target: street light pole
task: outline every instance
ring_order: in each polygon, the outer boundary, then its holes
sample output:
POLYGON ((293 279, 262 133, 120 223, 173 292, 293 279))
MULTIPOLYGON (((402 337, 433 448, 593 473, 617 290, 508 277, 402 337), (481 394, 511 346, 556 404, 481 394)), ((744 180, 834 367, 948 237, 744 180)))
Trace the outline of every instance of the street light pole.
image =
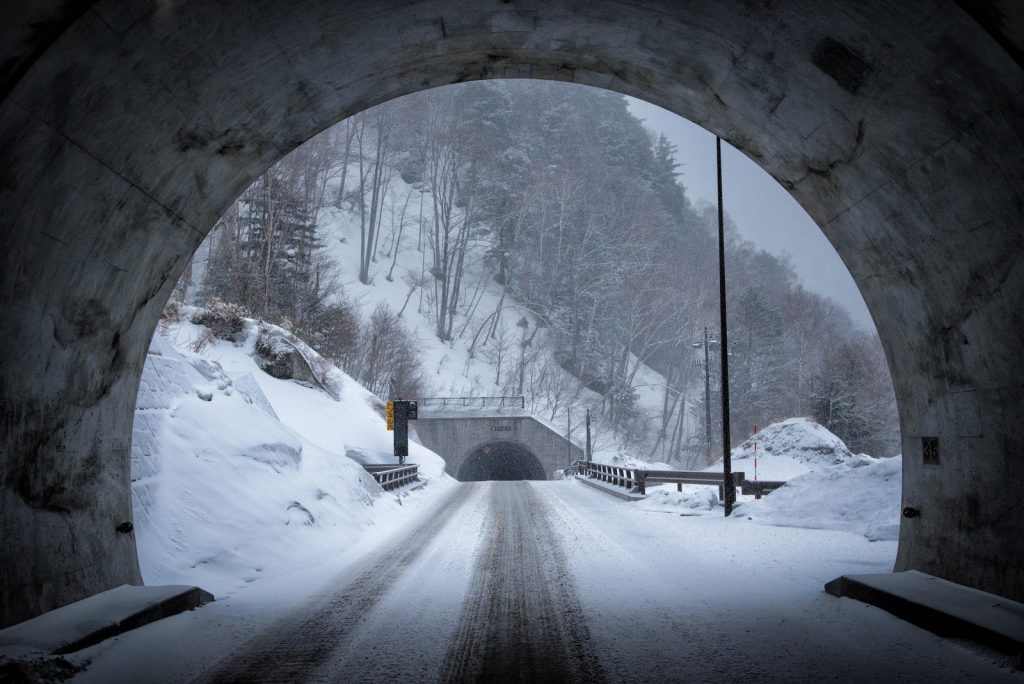
POLYGON ((731 457, 730 418, 729 394, 728 349, 725 258, 721 147, 721 137, 716 137, 718 209, 720 317, 721 381, 723 446, 724 508, 725 517, 731 514, 735 500, 735 489, 733 481, 731 457))

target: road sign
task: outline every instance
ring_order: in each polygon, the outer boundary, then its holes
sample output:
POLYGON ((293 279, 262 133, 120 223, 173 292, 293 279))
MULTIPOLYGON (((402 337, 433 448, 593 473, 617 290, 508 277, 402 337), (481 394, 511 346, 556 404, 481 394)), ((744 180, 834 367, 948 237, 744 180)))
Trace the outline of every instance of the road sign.
POLYGON ((387 402, 387 412, 388 430, 394 431, 394 452, 400 463, 404 463, 404 459, 408 454, 408 421, 417 419, 418 413, 417 401, 397 400, 387 402))

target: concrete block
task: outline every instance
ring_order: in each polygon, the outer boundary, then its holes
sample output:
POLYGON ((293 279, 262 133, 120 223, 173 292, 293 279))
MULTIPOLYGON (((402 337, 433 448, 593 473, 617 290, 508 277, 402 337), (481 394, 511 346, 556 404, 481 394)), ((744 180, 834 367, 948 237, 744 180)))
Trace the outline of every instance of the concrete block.
POLYGON ((968 639, 1015 657, 1017 669, 1024 669, 1024 604, 986 592, 964 586, 914 570, 881 574, 844 575, 826 584, 824 589, 834 596, 852 598, 874 605, 918 626, 944 637, 968 639))
POLYGON ((212 594, 197 587, 181 585, 147 586, 122 585, 14 625, 0 631, 0 655, 14 658, 35 655, 56 655, 70 653, 166 617, 200 606, 213 600, 212 594))

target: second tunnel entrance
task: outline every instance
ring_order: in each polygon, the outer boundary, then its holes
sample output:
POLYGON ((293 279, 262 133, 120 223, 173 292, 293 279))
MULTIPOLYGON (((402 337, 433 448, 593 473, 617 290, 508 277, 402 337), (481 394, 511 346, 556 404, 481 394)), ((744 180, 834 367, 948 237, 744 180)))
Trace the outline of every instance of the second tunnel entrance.
POLYGON ((506 480, 547 480, 544 468, 536 456, 524 446, 508 441, 494 441, 477 447, 466 459, 459 468, 456 478, 461 481, 506 480))

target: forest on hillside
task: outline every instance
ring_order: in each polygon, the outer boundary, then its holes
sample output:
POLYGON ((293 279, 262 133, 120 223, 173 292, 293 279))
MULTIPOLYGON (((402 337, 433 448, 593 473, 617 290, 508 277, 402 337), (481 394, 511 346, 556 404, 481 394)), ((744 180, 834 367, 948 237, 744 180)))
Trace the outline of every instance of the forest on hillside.
MULTIPOLYGON (((416 333, 431 335, 493 366, 495 387, 551 412, 589 408, 638 456, 698 465, 720 440, 717 237, 717 209, 693 205, 681 180, 677 152, 663 137, 654 137, 628 109, 625 97, 599 89, 535 81, 493 81, 438 88, 403 97, 348 118, 295 150, 255 181, 218 223, 180 282, 175 297, 201 304, 230 305, 291 328, 378 395, 421 396, 430 392, 430 380, 417 360, 416 333), (341 212, 358 228, 358 282, 403 279, 410 293, 399 310, 383 305, 367 310, 345 292, 339 264, 324 247, 323 224, 341 212), (645 367, 663 377, 660 407, 641 403, 638 378, 645 367), (711 400, 711 445, 705 435, 705 406, 711 400), (482 297, 486 287, 501 289, 496 301, 482 297), (416 253, 399 270, 400 254, 416 253), (411 324, 410 302, 422 316, 411 324), (710 340, 705 367, 705 329, 710 340)), ((858 451, 886 457, 899 452, 895 399, 882 348, 874 332, 857 328, 839 304, 803 289, 790 263, 744 242, 726 215, 731 415, 734 444, 757 426, 792 416, 812 416, 858 451)))

